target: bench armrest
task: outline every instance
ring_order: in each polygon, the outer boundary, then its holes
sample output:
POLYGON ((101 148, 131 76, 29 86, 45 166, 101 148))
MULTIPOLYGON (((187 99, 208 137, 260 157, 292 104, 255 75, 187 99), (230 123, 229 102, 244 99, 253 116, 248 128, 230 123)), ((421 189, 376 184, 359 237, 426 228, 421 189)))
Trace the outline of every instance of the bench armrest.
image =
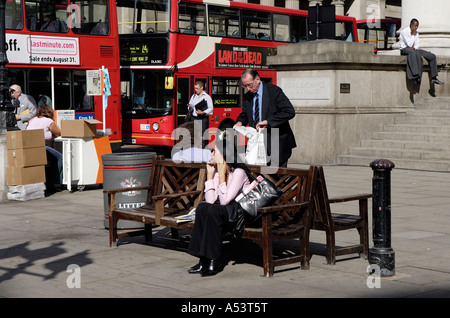
POLYGON ((160 222, 161 216, 162 218, 165 214, 165 209, 164 207, 165 203, 164 199, 179 198, 187 196, 191 196, 193 195, 200 194, 203 192, 200 190, 193 190, 195 191, 180 192, 168 194, 151 196, 155 205, 155 222, 157 225, 161 225, 160 222))
POLYGON ((339 203, 351 201, 360 200, 364 200, 368 199, 372 197, 372 194, 368 194, 368 193, 366 194, 362 194, 354 195, 339 197, 331 198, 329 199, 329 203, 339 203))
POLYGON ((117 189, 103 190, 103 194, 107 194, 107 198, 108 210, 109 218, 112 219, 112 211, 117 208, 116 207, 116 194, 118 193, 132 191, 144 190, 148 190, 152 187, 150 185, 148 186, 129 188, 123 188, 117 189))
POLYGON ((103 190, 103 193, 108 194, 112 194, 131 191, 145 190, 149 190, 151 187, 152 186, 144 186, 142 187, 124 188, 117 189, 103 190))
MULTIPOLYGON (((191 191, 175 193, 170 194, 158 195, 152 196, 152 198, 155 202, 156 201, 168 198, 174 198, 182 196, 187 196, 192 195, 199 194, 203 191, 199 190, 194 190, 196 191, 191 191)), ((135 189, 134 187, 133 189, 135 189)))
POLYGON ((303 201, 305 202, 297 203, 292 203, 279 205, 271 206, 260 208, 257 210, 263 214, 267 214, 274 213, 279 211, 283 211, 289 209, 299 209, 303 207, 308 207, 310 203, 309 201, 303 201))

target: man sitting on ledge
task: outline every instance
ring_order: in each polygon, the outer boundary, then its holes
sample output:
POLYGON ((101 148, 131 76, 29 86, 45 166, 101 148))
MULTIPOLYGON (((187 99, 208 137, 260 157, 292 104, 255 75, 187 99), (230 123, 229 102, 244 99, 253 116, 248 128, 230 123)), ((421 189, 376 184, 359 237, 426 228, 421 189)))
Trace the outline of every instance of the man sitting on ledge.
POLYGON ((412 19, 410 23, 410 27, 401 31, 399 38, 400 51, 402 55, 407 55, 407 78, 416 84, 420 84, 422 75, 423 62, 422 57, 424 57, 429 63, 431 71, 431 83, 436 84, 443 85, 444 83, 437 79, 438 72, 437 67, 436 55, 426 50, 420 49, 419 36, 417 30, 419 26, 419 21, 416 19, 412 19))

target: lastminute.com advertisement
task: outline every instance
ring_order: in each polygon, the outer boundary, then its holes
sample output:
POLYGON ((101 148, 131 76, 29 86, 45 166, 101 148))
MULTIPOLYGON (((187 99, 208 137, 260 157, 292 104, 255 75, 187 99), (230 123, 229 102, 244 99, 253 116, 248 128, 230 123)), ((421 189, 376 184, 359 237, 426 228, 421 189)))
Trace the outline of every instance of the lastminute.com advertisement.
POLYGON ((80 65, 79 54, 79 43, 77 38, 58 37, 34 35, 16 34, 6 33, 6 52, 9 64, 10 63, 50 64, 57 65, 80 65))

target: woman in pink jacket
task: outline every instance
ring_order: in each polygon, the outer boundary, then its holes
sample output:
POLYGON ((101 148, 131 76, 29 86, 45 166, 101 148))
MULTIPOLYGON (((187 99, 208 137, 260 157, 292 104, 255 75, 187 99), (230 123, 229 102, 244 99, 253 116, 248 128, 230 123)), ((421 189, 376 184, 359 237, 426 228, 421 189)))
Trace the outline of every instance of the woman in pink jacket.
POLYGON ((205 183, 205 202, 200 203, 196 209, 195 224, 192 233, 188 253, 200 258, 199 263, 195 265, 188 270, 189 273, 199 273, 203 276, 209 276, 217 274, 219 270, 219 260, 221 252, 222 235, 230 229, 237 208, 237 204, 234 200, 243 188, 247 187, 250 183, 245 169, 242 167, 243 163, 238 163, 234 134, 227 131, 222 131, 218 130, 215 147, 213 153, 213 157, 211 162, 207 163, 207 180, 205 183))

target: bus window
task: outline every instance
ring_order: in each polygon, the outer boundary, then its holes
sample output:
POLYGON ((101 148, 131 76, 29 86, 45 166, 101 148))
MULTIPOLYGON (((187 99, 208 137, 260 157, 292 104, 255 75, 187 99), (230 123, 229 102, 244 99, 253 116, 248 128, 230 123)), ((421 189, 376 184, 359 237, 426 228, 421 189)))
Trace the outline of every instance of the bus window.
POLYGON ((386 33, 387 39, 386 48, 391 48, 397 41, 397 33, 398 27, 396 23, 392 23, 387 26, 387 35, 386 33))
POLYGON ((67 19, 67 0, 51 1, 42 1, 38 0, 30 1, 25 1, 25 11, 27 22, 27 28, 32 31, 66 33, 68 32, 67 19))
POLYGON ((243 9, 242 13, 244 33, 244 37, 248 39, 271 40, 271 26, 270 13, 264 12, 260 12, 244 10, 243 9))
POLYGON ((212 92, 211 96, 213 100, 214 107, 240 107, 240 78, 212 77, 212 92))
POLYGON ((8 81, 7 85, 8 87, 12 85, 13 84, 17 84, 21 87, 23 92, 27 94, 28 90, 28 86, 26 85, 25 74, 25 70, 20 68, 8 68, 8 81))
POLYGON ((338 40, 350 42, 354 42, 353 25, 351 22, 338 22, 337 20, 336 25, 336 39, 338 40))
POLYGON ((73 70, 73 97, 72 99, 75 110, 86 111, 93 111, 94 107, 93 96, 86 95, 87 88, 86 77, 86 70, 73 70))
POLYGON ((187 77, 177 77, 177 96, 176 100, 178 113, 176 118, 178 126, 184 123, 187 117, 188 113, 187 105, 189 102, 192 95, 190 93, 190 79, 187 77))
POLYGON ((375 52, 382 50, 391 50, 393 45, 397 40, 397 36, 396 31, 400 28, 401 24, 401 19, 378 19, 374 20, 369 19, 365 20, 357 20, 358 35, 360 42, 369 43, 375 43, 375 52))
POLYGON ((299 42, 303 42, 307 41, 307 17, 293 16, 291 18, 291 41, 294 43, 299 42))
POLYGON ((197 4, 183 3, 179 3, 178 29, 179 28, 180 33, 191 34, 206 35, 206 29, 205 6, 203 5, 197 4))
MULTIPOLYGON (((71 109, 71 98, 70 100, 71 93, 70 89, 71 81, 70 71, 65 69, 54 69, 54 91, 55 95, 54 108, 57 109, 71 109)), ((45 95, 51 96, 49 93, 45 95)))
MULTIPOLYGON (((54 99, 51 106, 58 110, 65 109, 73 109, 83 111, 92 111, 94 105, 93 100, 93 96, 88 96, 85 94, 86 90, 86 70, 80 70, 54 69, 54 99), (73 83, 73 89, 70 88, 73 83)), ((50 70, 46 69, 30 69, 28 72, 29 94, 35 98, 36 102, 38 102, 41 96, 47 96, 51 99, 52 94, 51 85, 51 77, 50 70)))
POLYGON ((152 33, 166 33, 169 29, 169 16, 168 7, 169 9, 168 1, 160 0, 117 0, 117 10, 119 25, 119 34, 129 34, 152 33), (133 11, 136 5, 136 12, 133 11))
POLYGON ((240 38, 239 17, 239 10, 231 8, 227 8, 215 6, 208 6, 209 26, 210 35, 215 36, 230 37, 240 38))
POLYGON ((22 4, 22 0, 11 0, 13 1, 8 1, 6 2, 5 13, 5 25, 6 29, 12 29, 19 30, 23 28, 22 4))
POLYGON ((165 89, 164 81, 166 76, 166 71, 134 70, 131 72, 125 68, 121 72, 121 88, 123 105, 122 106, 124 116, 132 114, 138 116, 142 116, 146 117, 153 116, 160 116, 163 114, 168 115, 172 108, 172 89, 165 89))
POLYGON ((75 18, 72 25, 72 31, 77 34, 105 35, 109 35, 110 31, 109 18, 109 12, 108 1, 104 0, 74 0, 70 2, 74 9, 75 8, 79 9, 80 16, 75 18))
POLYGON ((41 95, 51 96, 51 80, 50 69, 30 69, 28 72, 28 81, 29 85, 27 94, 31 95, 37 101, 41 95))
POLYGON ((131 80, 130 78, 131 74, 131 70, 129 69, 122 69, 120 72, 121 86, 120 84, 121 100, 121 107, 123 112, 125 113, 128 111, 132 112, 131 111, 132 108, 131 103, 131 80))
POLYGON ((285 15, 277 14, 273 14, 273 21, 274 39, 275 41, 290 42, 290 23, 289 16, 285 15))

